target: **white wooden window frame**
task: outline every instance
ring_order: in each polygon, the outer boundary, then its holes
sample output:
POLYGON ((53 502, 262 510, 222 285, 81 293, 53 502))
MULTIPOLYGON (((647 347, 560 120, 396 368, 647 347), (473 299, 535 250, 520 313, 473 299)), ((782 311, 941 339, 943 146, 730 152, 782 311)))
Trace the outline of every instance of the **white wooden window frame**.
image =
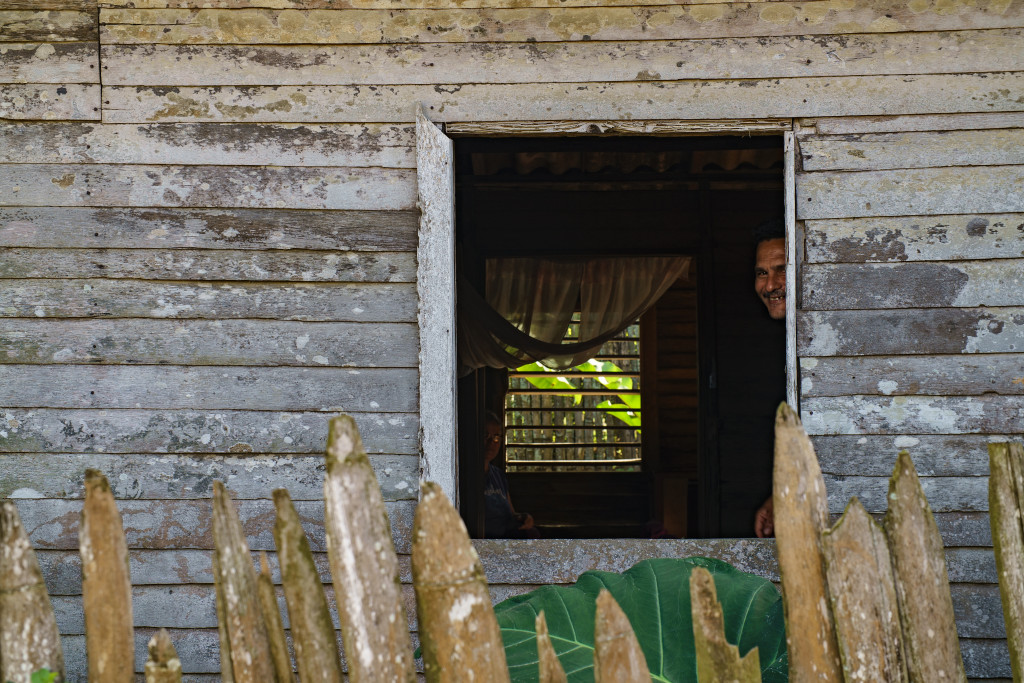
MULTIPOLYGON (((419 339, 419 402, 421 479, 436 482, 458 506, 457 408, 456 397, 456 310, 453 140, 427 117, 421 105, 417 109, 417 175, 420 216, 417 253, 417 280, 419 339)), ((746 134, 778 132, 784 135, 784 189, 787 267, 786 336, 787 401, 798 410, 796 339, 796 298, 795 143, 792 120, 688 121, 634 121, 474 123, 452 124, 447 130, 453 134, 483 136, 581 135, 600 133, 640 135, 746 134)))

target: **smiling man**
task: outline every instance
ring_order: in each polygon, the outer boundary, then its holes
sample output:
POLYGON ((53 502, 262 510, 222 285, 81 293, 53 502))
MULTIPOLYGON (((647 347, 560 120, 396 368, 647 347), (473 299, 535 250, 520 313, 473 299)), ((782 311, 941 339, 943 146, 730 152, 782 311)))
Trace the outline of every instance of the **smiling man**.
MULTIPOLYGON (((785 227, 782 219, 772 219, 758 226, 754 232, 756 245, 754 272, 754 286, 756 294, 766 306, 769 316, 775 320, 784 321, 786 317, 786 252, 785 227)), ((770 496, 755 513, 754 526, 756 536, 762 538, 774 535, 773 498, 770 496)))

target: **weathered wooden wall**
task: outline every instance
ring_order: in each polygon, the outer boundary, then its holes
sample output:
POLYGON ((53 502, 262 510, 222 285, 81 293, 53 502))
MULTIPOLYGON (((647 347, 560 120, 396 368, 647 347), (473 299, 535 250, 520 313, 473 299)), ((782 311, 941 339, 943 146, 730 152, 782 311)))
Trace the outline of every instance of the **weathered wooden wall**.
MULTIPOLYGON (((548 121, 631 120, 643 131, 666 119, 771 119, 761 127, 799 125, 798 217, 803 227, 799 318, 803 416, 819 448, 835 512, 854 493, 875 513, 884 509, 884 480, 900 447, 913 451, 945 536, 968 672, 974 678, 1009 677, 986 513, 986 441, 1024 431, 1024 161, 1024 1, 896 0, 721 3, 700 0, 139 0, 0 0, 0 495, 16 494, 55 595, 72 670, 84 671, 75 540, 85 466, 104 469, 122 502, 132 556, 139 643, 157 626, 170 626, 186 670, 198 681, 217 672, 208 501, 213 477, 236 491, 253 548, 272 549, 270 488, 287 484, 324 562, 320 479, 327 410, 355 413, 390 507, 399 551, 407 554, 418 467, 414 109, 419 101, 434 119, 454 123, 548 121)), ((501 541, 479 544, 497 596, 540 582, 569 581, 592 564, 614 567, 655 550, 630 542, 550 543, 532 554, 500 552, 501 541)), ((677 544, 667 553, 738 554, 744 566, 772 572, 770 546, 748 542, 737 546, 677 544)))

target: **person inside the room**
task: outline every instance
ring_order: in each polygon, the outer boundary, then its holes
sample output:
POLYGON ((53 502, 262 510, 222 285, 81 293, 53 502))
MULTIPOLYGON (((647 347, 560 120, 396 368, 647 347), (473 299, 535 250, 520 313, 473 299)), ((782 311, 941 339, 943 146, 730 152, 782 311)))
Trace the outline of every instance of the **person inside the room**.
POLYGON ((539 531, 535 528, 532 516, 526 513, 517 513, 514 509, 510 498, 508 483, 503 469, 493 462, 500 455, 503 439, 503 431, 502 422, 496 414, 488 411, 485 425, 484 456, 484 471, 485 538, 539 538, 539 531))
MULTIPOLYGON (((784 323, 786 315, 786 239, 784 222, 776 217, 761 224, 754 230, 755 252, 754 277, 754 288, 758 297, 764 304, 770 318, 784 323)), ((774 536, 774 520, 773 499, 770 494, 754 515, 754 529, 756 536, 761 538, 774 536)), ((780 388, 780 403, 784 398, 784 388, 780 388)), ((766 359, 767 363, 775 359, 766 359)))

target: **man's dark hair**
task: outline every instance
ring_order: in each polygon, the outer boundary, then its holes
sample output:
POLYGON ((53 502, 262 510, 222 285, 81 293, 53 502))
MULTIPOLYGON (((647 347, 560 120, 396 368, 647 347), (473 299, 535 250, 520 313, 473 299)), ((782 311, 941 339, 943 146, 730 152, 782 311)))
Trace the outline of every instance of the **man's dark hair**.
POLYGON ((762 242, 775 239, 785 239, 786 235, 784 221, 780 218, 773 218, 760 223, 754 230, 754 237, 755 247, 762 242))

